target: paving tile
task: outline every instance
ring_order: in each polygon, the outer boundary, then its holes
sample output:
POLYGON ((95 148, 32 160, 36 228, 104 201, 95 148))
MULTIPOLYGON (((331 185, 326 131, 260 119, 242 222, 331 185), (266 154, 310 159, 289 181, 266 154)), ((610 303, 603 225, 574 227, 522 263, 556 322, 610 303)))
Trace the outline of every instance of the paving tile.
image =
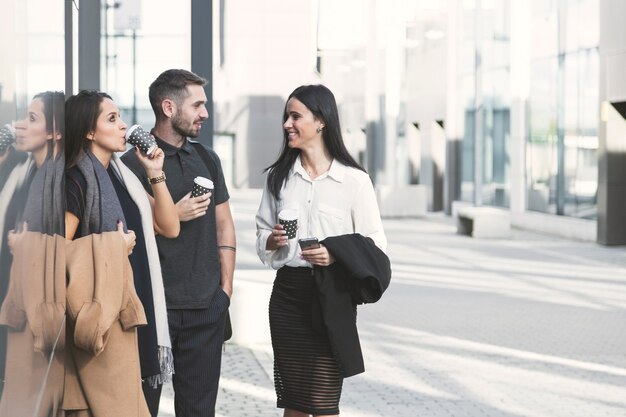
MULTIPOLYGON (((432 215, 425 219, 388 219, 384 221, 394 273, 390 288, 378 304, 359 306, 358 322, 366 368, 366 373, 345 380, 340 406, 343 417, 488 417, 625 417, 626 407, 626 251, 622 248, 610 248, 515 230, 509 240, 477 240, 456 234, 453 222, 440 215, 432 215)), ((276 409, 272 380, 271 346, 267 344, 227 345, 224 353, 217 415, 227 417, 282 416, 281 410, 276 409)), ((238 269, 248 277, 262 267, 254 254, 254 213, 258 204, 258 193, 253 191, 235 191, 231 200, 238 232, 238 269)), ((172 387, 165 387, 160 417, 173 417, 172 387)))

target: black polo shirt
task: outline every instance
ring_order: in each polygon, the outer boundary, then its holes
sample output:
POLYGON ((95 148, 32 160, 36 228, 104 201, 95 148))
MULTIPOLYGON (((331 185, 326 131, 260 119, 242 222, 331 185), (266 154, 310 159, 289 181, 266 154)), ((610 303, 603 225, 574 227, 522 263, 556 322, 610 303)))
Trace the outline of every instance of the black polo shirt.
MULTIPOLYGON (((172 309, 192 309, 207 308, 220 285, 220 267, 217 242, 215 206, 228 201, 229 197, 219 158, 212 149, 187 139, 181 148, 177 148, 156 137, 158 146, 164 151, 165 156, 163 169, 167 177, 166 184, 175 203, 192 190, 194 177, 202 176, 212 180, 215 188, 206 214, 199 218, 182 223, 179 236, 173 239, 157 236, 157 242, 163 276, 167 308, 172 309), (198 152, 197 146, 203 146, 207 152, 212 165, 210 170, 198 152)), ((131 149, 122 156, 122 160, 138 177, 148 192, 152 193, 146 173, 131 149)))

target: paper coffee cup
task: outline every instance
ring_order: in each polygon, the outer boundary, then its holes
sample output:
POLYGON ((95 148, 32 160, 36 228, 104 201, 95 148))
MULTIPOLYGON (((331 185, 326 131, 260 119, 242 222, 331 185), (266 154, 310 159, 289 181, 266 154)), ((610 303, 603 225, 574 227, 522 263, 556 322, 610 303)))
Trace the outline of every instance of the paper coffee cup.
POLYGON ((129 128, 126 132, 126 141, 130 144, 139 148, 142 153, 149 155, 156 150, 157 146, 156 141, 153 136, 139 125, 135 124, 129 128))
POLYGON ((15 129, 9 124, 7 124, 0 129, 0 155, 4 153, 7 148, 15 141, 15 129))
POLYGON ((191 197, 197 197, 213 191, 214 187, 213 183, 210 179, 203 177, 199 176, 194 179, 194 183, 192 191, 191 197))
POLYGON ((281 224, 286 232, 287 238, 290 239, 296 238, 298 213, 297 210, 291 209, 284 209, 278 214, 279 224, 281 224))

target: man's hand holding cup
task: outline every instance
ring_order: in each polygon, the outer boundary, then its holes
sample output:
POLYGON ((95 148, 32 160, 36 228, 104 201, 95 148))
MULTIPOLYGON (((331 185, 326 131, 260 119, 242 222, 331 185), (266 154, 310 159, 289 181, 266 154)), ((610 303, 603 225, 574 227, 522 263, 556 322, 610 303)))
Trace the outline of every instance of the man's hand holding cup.
POLYGON ((179 218, 180 221, 189 221, 200 217, 206 214, 207 209, 210 203, 210 198, 212 195, 214 185, 212 181, 203 177, 195 177, 192 191, 185 195, 176 205, 179 218))

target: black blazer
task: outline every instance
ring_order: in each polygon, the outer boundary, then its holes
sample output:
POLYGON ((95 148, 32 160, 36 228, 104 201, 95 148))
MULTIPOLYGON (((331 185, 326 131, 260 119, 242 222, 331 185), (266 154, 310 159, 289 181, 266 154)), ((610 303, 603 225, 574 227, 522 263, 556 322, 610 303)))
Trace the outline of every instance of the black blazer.
POLYGON ((372 239, 356 234, 328 237, 321 242, 337 261, 328 267, 315 267, 314 272, 319 302, 314 308, 319 307, 319 312, 314 310, 314 327, 318 328, 322 326, 329 338, 330 344, 341 373, 344 378, 364 372, 364 364, 356 324, 356 304, 377 302, 390 283, 391 273, 390 261, 386 254, 375 245, 372 239))

